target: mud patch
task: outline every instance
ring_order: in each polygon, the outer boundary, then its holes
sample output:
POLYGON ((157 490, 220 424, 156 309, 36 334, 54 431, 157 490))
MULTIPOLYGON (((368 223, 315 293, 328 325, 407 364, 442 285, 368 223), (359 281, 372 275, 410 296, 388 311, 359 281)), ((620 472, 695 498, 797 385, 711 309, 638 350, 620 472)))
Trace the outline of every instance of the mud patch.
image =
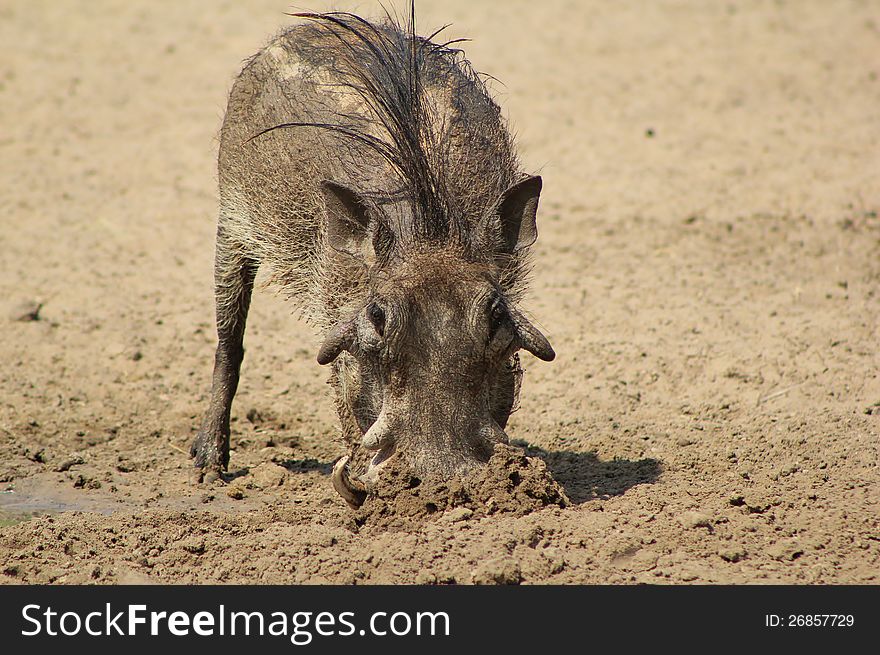
POLYGON ((542 460, 527 456, 522 449, 514 446, 498 444, 486 467, 471 478, 437 482, 420 480, 400 462, 391 462, 384 470, 375 491, 357 512, 356 523, 363 528, 382 530, 408 530, 425 521, 444 516, 457 520, 503 514, 519 517, 549 506, 566 507, 570 502, 561 486, 555 481, 542 460))

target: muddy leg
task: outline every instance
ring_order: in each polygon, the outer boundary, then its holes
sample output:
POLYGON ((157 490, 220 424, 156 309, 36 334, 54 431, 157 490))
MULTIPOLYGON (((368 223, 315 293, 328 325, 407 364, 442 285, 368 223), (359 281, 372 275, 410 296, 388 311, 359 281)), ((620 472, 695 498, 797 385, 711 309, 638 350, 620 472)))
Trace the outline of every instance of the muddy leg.
POLYGON ((191 455, 195 460, 198 481, 211 482, 219 478, 221 471, 227 468, 229 457, 230 418, 231 404, 237 389, 240 367, 244 354, 243 339, 254 280, 259 264, 255 261, 244 257, 223 237, 222 232, 218 230, 215 260, 215 294, 218 341, 215 359, 210 405, 199 431, 191 447, 191 455))

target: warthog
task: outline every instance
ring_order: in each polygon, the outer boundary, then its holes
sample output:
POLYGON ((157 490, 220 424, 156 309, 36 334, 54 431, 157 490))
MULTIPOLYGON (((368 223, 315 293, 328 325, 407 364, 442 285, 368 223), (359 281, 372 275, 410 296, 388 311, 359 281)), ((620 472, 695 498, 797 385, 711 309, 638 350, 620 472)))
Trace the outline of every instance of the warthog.
POLYGON ((523 349, 548 362, 556 355, 547 340, 516 307, 525 289, 528 249, 536 239, 536 215, 542 179, 521 173, 510 133, 478 74, 453 44, 415 36, 413 13, 404 23, 389 18, 377 25, 347 12, 296 15, 307 20, 283 32, 248 61, 232 87, 219 146, 219 213, 215 262, 217 346, 210 406, 191 449, 200 479, 215 480, 229 463, 230 407, 238 384, 246 317, 258 267, 324 336, 316 361, 333 367, 331 377, 342 433, 350 452, 333 467, 333 486, 351 506, 360 506, 392 453, 420 476, 459 476, 488 461, 495 443, 508 441, 504 428, 518 398, 521 373, 517 351, 523 349))

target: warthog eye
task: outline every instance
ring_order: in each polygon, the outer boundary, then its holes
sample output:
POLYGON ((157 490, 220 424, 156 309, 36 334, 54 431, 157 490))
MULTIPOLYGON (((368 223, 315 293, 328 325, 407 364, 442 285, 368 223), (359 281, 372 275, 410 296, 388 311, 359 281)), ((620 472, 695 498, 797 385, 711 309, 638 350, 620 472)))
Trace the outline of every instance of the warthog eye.
POLYGON ((376 330, 380 337, 384 337, 386 318, 384 310, 377 303, 370 303, 368 306, 366 311, 367 317, 376 330))
POLYGON ((493 295, 489 303, 489 313, 490 329, 489 333, 490 339, 494 336, 501 325, 508 316, 508 311, 501 297, 493 294, 493 295))

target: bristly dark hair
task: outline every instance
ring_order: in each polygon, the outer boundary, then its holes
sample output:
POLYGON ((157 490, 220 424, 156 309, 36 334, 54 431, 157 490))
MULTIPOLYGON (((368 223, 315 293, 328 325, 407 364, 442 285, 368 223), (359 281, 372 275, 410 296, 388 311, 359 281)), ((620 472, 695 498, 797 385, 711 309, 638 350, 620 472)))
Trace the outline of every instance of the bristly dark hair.
POLYGON ((415 4, 411 1, 409 16, 403 23, 385 9, 386 23, 377 25, 349 12, 299 13, 290 15, 314 21, 340 42, 333 68, 341 77, 340 84, 357 93, 387 134, 387 138, 380 138, 359 128, 356 121, 333 123, 292 122, 273 126, 254 135, 252 139, 276 129, 296 127, 311 127, 329 130, 353 139, 374 150, 396 171, 413 206, 413 234, 424 240, 467 239, 467 227, 458 224, 458 217, 444 183, 443 159, 435 150, 443 147, 431 116, 432 108, 425 98, 424 83, 426 57, 455 57, 460 51, 449 47, 463 38, 439 44, 430 42, 445 26, 424 39, 415 34, 415 4))

